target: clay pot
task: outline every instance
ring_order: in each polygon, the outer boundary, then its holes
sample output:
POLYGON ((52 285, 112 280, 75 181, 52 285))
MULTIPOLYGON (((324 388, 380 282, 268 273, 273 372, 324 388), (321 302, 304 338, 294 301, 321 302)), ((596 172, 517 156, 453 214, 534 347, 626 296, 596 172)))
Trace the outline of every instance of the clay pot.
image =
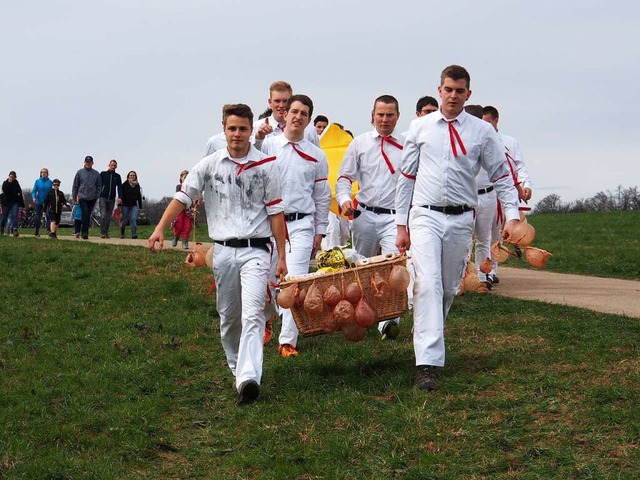
POLYGON ((525 249, 525 257, 527 261, 532 267, 537 268, 542 268, 547 264, 548 260, 552 255, 551 253, 542 249, 534 247, 527 246, 525 249))
POLYGON ((365 337, 367 330, 366 328, 363 328, 355 324, 343 324, 340 330, 346 340, 353 342, 361 341, 365 337))
POLYGON ((185 267, 189 268, 193 268, 196 266, 193 252, 189 252, 186 257, 185 262, 185 267))
POLYGON ((214 247, 212 246, 207 251, 205 257, 205 264, 210 268, 214 267, 213 266, 214 247))
POLYGON ((486 259, 482 261, 479 268, 481 272, 485 274, 489 274, 492 270, 493 268, 493 264, 490 258, 486 258, 486 259))
POLYGON ((508 241, 514 245, 525 246, 530 245, 533 241, 535 237, 535 228, 527 222, 519 222, 512 231, 508 241))
POLYGON ((465 290, 470 291, 476 291, 480 286, 480 282, 476 273, 476 272, 472 273, 466 273, 463 282, 465 290))
POLYGON ((200 267, 204 266, 206 262, 205 257, 206 253, 203 253, 199 251, 195 251, 194 253, 193 251, 193 263, 194 263, 196 267, 200 267))
POLYGON ((510 257, 509 252, 505 249, 507 248, 502 246, 500 240, 491 245, 491 253, 492 259, 501 263, 506 261, 510 257))

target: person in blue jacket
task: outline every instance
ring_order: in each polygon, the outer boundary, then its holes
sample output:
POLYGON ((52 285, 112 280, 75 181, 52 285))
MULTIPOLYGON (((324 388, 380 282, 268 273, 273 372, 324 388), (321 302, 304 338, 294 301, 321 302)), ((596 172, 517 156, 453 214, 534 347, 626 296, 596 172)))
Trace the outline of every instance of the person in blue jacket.
POLYGON ((31 194, 35 210, 35 236, 40 238, 40 232, 43 210, 45 214, 45 222, 46 230, 50 232, 50 216, 44 207, 47 195, 52 188, 52 182, 49 178, 49 172, 47 168, 41 168, 40 177, 35 182, 31 194))

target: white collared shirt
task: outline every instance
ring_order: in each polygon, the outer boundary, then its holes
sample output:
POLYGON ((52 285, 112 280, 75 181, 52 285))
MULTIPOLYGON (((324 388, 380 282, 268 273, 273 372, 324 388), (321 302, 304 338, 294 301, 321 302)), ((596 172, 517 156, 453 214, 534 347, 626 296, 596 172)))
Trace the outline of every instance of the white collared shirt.
MULTIPOLYGON (((365 133, 355 137, 348 147, 342 160, 336 184, 336 196, 339 206, 351 199, 352 189, 352 182, 358 181, 360 189, 356 195, 357 201, 371 207, 394 209, 395 193, 396 182, 399 177, 402 154, 402 149, 385 141, 384 150, 389 161, 389 165, 383 156, 381 149, 382 137, 375 128, 370 132, 365 133)), ((390 136, 394 143, 404 146, 404 135, 394 130, 390 136)))
POLYGON ((328 163, 325 153, 318 147, 309 142, 306 138, 296 143, 296 148, 315 160, 306 159, 296 152, 285 134, 267 137, 262 144, 262 150, 265 154, 277 156, 277 165, 281 174, 283 206, 286 213, 305 213, 314 215, 315 234, 325 235, 328 224, 328 216, 331 199, 331 192, 328 180, 328 163))
MULTIPOLYGON (((265 139, 274 136, 282 135, 285 124, 279 124, 275 119, 273 115, 267 118, 269 125, 273 127, 273 132, 265 136, 265 139)), ((319 148, 319 138, 312 123, 310 123, 305 129, 305 139, 307 140, 319 148)), ((265 122, 267 119, 260 119, 253 123, 253 133, 251 141, 255 144, 256 148, 260 149, 262 141, 255 139, 255 134, 265 122)))
POLYGON ((532 189, 532 185, 527 167, 526 166, 520 146, 516 139, 510 136, 504 134, 498 131, 498 133, 505 147, 508 154, 513 160, 515 164, 516 172, 518 181, 522 186, 524 188, 528 188, 532 189))
POLYGON ((507 165, 503 146, 495 130, 489 123, 472 116, 463 111, 453 121, 453 127, 457 130, 465 150, 465 154, 459 142, 454 138, 458 157, 454 156, 449 126, 442 113, 438 111, 412 121, 404 146, 401 168, 402 173, 398 180, 395 203, 396 213, 396 225, 407 225, 408 212, 411 205, 454 206, 462 206, 477 207, 478 200, 476 178, 480 169, 486 170, 490 182, 494 184, 499 199, 502 203, 507 221, 519 218, 518 205, 518 195, 507 165))
POLYGON ((221 240, 270 237, 272 233, 268 215, 273 215, 283 211, 280 178, 276 157, 269 157, 251 146, 247 156, 240 159, 231 158, 226 148, 218 151, 200 160, 190 171, 181 188, 173 197, 188 207, 202 193, 205 205, 209 237, 215 240, 221 240))
POLYGON ((226 149, 227 145, 226 136, 225 138, 224 132, 220 132, 209 139, 206 145, 205 150, 204 157, 205 157, 217 151, 221 150, 226 149))

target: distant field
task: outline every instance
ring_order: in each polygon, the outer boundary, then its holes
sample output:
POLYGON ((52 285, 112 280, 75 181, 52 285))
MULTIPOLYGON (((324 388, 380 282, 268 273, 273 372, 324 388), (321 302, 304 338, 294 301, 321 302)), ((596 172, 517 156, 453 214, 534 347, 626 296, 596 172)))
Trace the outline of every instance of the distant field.
MULTIPOLYGON (((551 271, 628 279, 640 279, 640 211, 628 211, 626 212, 558 214, 529 215, 527 220, 536 228, 536 237, 533 245, 549 251, 554 255, 544 269, 551 271)), ((511 258, 505 265, 512 266, 529 266, 524 262, 519 262, 511 258)))
POLYGON ((205 269, 184 270, 182 252, 166 251, 155 256, 140 248, 79 242, 0 237, 0 306, 0 479, 29 479, 540 479, 640 478, 638 433, 640 429, 640 327, 637 320, 566 307, 469 294, 455 301, 447 326, 447 367, 442 370, 438 391, 426 393, 413 389, 414 365, 410 315, 404 315, 399 339, 384 343, 372 329, 362 343, 348 344, 340 334, 300 339, 301 356, 296 359, 280 359, 273 343, 265 350, 264 384, 258 403, 240 408, 234 405, 235 394, 221 348, 214 297, 205 297, 212 275, 205 269))

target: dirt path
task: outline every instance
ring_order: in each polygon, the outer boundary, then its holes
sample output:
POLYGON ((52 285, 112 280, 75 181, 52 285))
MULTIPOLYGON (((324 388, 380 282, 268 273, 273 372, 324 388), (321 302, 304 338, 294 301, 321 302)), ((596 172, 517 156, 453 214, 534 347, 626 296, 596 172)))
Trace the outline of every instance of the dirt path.
MULTIPOLYGON (((541 301, 556 304, 580 307, 599 312, 624 315, 631 317, 640 318, 640 281, 635 281, 554 273, 543 270, 530 270, 505 267, 501 267, 499 271, 500 283, 494 287, 491 294, 497 294, 520 299, 541 301)), ((97 237, 93 237, 88 240, 97 243, 104 243, 147 247, 147 239, 101 239, 97 237)), ((63 240, 83 241, 70 236, 59 236, 63 240)), ((173 249, 170 238, 165 244, 165 250, 173 249)), ((211 242, 205 243, 206 248, 212 246, 211 242)))

